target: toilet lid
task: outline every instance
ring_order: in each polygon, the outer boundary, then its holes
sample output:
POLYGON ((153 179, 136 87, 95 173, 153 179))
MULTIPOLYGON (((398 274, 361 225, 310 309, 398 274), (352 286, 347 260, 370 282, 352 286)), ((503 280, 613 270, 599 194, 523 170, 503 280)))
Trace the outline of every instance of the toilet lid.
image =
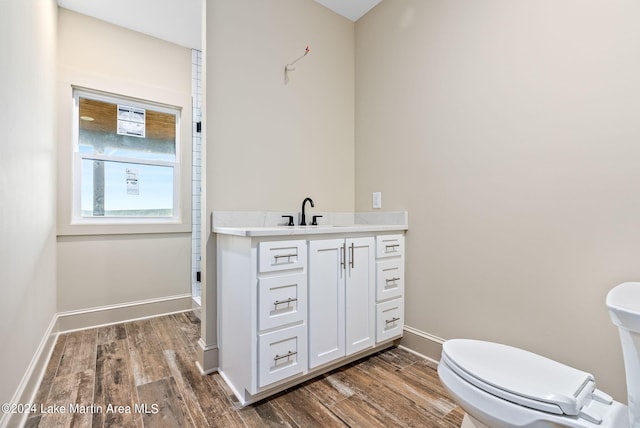
POLYGON ((444 342, 442 356, 445 363, 457 374, 469 382, 485 391, 509 401, 532 408, 557 414, 578 415, 580 410, 595 388, 595 382, 592 375, 530 352, 505 345, 489 342, 465 339, 455 339, 444 342))

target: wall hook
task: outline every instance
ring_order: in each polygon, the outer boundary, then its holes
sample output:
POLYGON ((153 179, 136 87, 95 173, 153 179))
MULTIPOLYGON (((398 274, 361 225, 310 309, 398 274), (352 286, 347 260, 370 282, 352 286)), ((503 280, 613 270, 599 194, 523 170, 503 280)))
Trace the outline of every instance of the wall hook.
POLYGON ((293 65, 310 53, 310 48, 311 47, 307 46, 306 47, 304 54, 297 58, 293 61, 290 63, 286 64, 284 71, 285 77, 285 83, 289 82, 288 72, 293 71, 295 71, 295 67, 293 67, 293 65))

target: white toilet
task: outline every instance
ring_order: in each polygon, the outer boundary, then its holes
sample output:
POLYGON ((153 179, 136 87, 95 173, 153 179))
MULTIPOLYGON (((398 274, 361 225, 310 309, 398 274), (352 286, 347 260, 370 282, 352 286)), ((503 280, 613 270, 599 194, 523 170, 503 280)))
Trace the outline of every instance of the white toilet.
POLYGON ((438 371, 442 383, 466 414, 462 427, 486 428, 523 427, 640 428, 640 283, 627 282, 617 286, 608 293, 606 303, 613 322, 619 329, 625 364, 629 407, 616 401, 609 396, 595 388, 595 381, 592 375, 530 352, 501 344, 467 339, 454 339, 445 342, 438 371))

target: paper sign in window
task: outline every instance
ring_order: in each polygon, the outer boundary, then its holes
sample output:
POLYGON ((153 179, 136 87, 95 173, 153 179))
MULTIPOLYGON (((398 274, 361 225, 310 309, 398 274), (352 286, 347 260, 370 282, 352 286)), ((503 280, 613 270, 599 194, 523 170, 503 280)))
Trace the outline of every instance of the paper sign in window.
POLYGON ((126 181, 127 195, 139 195, 139 185, 138 176, 139 172, 138 169, 132 168, 126 168, 126 181))
POLYGON ((122 105, 118 105, 117 134, 145 138, 145 131, 146 113, 145 109, 122 105))

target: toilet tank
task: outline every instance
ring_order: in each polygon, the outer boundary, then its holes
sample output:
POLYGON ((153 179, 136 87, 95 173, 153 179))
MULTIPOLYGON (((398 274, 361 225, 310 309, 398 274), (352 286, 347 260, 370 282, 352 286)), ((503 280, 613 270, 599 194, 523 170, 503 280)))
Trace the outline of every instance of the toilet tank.
POLYGON ((630 423, 631 428, 640 428, 640 282, 627 282, 614 287, 607 295, 606 302, 612 322, 618 327, 624 359, 628 397, 628 404, 630 423))

